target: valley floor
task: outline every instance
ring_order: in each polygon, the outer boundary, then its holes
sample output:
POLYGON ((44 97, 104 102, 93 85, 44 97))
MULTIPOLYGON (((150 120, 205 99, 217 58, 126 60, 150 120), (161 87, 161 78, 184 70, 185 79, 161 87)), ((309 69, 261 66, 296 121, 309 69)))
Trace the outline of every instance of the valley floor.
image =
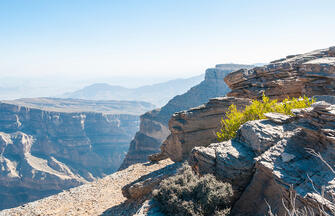
POLYGON ((146 163, 144 164, 135 164, 126 169, 107 176, 94 182, 83 185, 37 201, 26 204, 16 208, 0 211, 0 216, 5 216, 30 215, 34 216, 41 215, 64 215, 68 216, 77 215, 99 215, 103 214, 108 215, 128 215, 132 212, 136 211, 136 204, 132 203, 125 203, 126 199, 122 194, 121 190, 123 186, 134 181, 140 177, 162 168, 174 162, 168 159, 155 164, 146 163))

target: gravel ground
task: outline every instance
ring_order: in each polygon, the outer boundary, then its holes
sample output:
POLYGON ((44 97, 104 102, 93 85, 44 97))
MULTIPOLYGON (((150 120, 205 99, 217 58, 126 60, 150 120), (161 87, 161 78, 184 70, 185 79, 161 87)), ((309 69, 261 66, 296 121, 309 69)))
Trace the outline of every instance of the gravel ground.
POLYGON ((66 216, 79 215, 115 215, 132 215, 142 204, 142 202, 135 203, 125 202, 126 198, 122 194, 121 190, 123 186, 134 181, 144 175, 162 168, 174 162, 168 159, 155 164, 151 164, 147 163, 143 164, 135 164, 126 169, 110 175, 91 183, 85 184, 81 186, 67 190, 55 195, 39 200, 14 208, 0 211, 0 216, 10 216, 23 215, 27 216, 58 215, 66 216))

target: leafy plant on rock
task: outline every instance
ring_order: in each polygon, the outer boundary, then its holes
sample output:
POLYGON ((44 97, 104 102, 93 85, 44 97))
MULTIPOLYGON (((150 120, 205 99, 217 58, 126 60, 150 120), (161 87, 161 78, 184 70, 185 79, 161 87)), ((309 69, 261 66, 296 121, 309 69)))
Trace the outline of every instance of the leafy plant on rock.
POLYGON ((306 108, 311 106, 315 101, 315 99, 306 97, 292 98, 287 98, 281 102, 279 102, 276 100, 271 100, 263 94, 262 100, 253 100, 251 105, 245 107, 244 111, 239 111, 235 105, 233 104, 229 107, 227 112, 225 114, 225 118, 221 118, 221 129, 216 133, 219 141, 226 141, 235 137, 236 133, 240 126, 248 121, 266 119, 264 114, 271 112, 279 113, 289 115, 293 115, 292 111, 293 109, 306 108))

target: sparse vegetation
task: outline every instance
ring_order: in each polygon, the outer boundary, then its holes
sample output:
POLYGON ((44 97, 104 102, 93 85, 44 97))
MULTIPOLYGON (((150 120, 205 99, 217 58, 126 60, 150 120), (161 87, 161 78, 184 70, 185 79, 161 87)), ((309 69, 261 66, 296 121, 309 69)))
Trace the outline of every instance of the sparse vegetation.
POLYGON ((196 215, 202 216, 203 215, 228 215, 230 210, 231 198, 233 194, 231 184, 220 182, 214 176, 210 174, 200 177, 195 174, 189 165, 185 164, 179 171, 178 174, 162 181, 159 188, 153 192, 153 197, 159 204, 161 211, 167 215, 191 216, 196 215))
MULTIPOLYGON (((287 204, 286 205, 283 199, 282 202, 283 206, 286 211, 285 215, 292 216, 313 216, 317 215, 324 216, 335 216, 335 210, 334 206, 331 208, 326 210, 324 206, 325 203, 331 203, 335 204, 335 197, 333 196, 329 199, 328 200, 325 196, 325 187, 323 186, 321 187, 321 191, 318 191, 315 186, 314 183, 311 178, 307 175, 308 178, 315 192, 321 197, 321 201, 319 200, 314 200, 318 202, 317 210, 316 212, 310 207, 306 206, 299 208, 296 207, 296 193, 294 190, 292 185, 290 186, 289 195, 289 203, 287 204)), ((335 174, 335 172, 334 167, 329 164, 322 156, 321 154, 316 152, 314 149, 306 148, 306 151, 320 160, 323 164, 327 166, 332 173, 335 174)), ((273 213, 270 205, 266 202, 268 206, 268 216, 277 216, 279 215, 273 213)))
POLYGON ((222 118, 221 123, 221 128, 217 135, 219 141, 225 141, 234 138, 236 135, 236 133, 240 126, 248 121, 257 120, 267 118, 263 115, 266 113, 273 112, 289 115, 293 115, 291 111, 293 109, 310 107, 315 101, 313 98, 311 99, 307 97, 292 98, 288 98, 279 103, 277 100, 271 100, 263 94, 262 100, 253 100, 251 105, 245 107, 244 111, 238 111, 235 105, 231 105, 225 115, 226 119, 222 118))

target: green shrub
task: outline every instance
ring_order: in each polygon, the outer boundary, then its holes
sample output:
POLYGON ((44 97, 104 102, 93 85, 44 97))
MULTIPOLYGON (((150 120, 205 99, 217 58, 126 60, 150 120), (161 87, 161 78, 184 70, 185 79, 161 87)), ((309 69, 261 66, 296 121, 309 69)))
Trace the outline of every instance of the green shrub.
POLYGON ((220 182, 214 176, 210 174, 200 177, 194 173, 190 166, 185 164, 179 171, 178 174, 162 181, 158 189, 152 192, 154 199, 158 202, 161 211, 167 215, 191 216, 196 215, 202 216, 203 215, 228 215, 231 202, 231 198, 233 194, 231 184, 220 182))
POLYGON ((225 115, 226 119, 222 118, 221 121, 221 128, 219 132, 217 132, 217 136, 219 141, 225 141, 234 138, 236 135, 236 133, 240 126, 248 121, 257 120, 266 118, 264 115, 265 113, 272 112, 280 113, 288 115, 292 115, 291 109, 293 109, 310 107, 315 101, 313 98, 311 99, 307 97, 292 98, 292 99, 288 98, 279 103, 275 100, 271 100, 263 94, 262 100, 253 100, 251 105, 245 107, 244 111, 238 111, 235 105, 231 105, 225 115))

